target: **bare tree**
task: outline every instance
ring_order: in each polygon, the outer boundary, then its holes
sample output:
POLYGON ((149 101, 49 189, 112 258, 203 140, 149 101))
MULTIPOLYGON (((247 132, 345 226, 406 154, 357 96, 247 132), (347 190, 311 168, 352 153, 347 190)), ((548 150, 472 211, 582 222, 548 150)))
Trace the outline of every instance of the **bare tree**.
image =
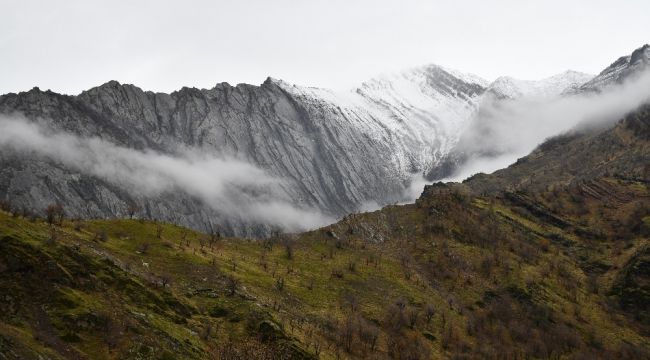
POLYGON ((163 231, 163 228, 161 224, 159 223, 157 223, 156 226, 156 237, 159 239, 161 239, 163 231))
POLYGON ((404 308, 396 304, 393 304, 388 308, 384 317, 384 326, 389 334, 396 335, 401 334, 403 328, 407 325, 408 321, 404 313, 404 308))
POLYGON ((140 211, 141 207, 134 201, 130 201, 127 206, 127 212, 128 214, 130 219, 133 219, 134 215, 138 212, 140 211))
POLYGON ((285 278, 279 277, 276 281, 276 282, 275 286, 277 290, 282 291, 283 291, 285 282, 284 279, 285 278))
POLYGON ((364 343, 370 351, 375 351, 376 347, 379 336, 379 331, 377 327, 363 318, 360 318, 358 324, 358 336, 362 343, 364 343))
POLYGON ((286 253, 287 259, 292 260, 293 258, 293 251, 294 245, 292 240, 287 238, 285 239, 284 240, 285 251, 286 253))
POLYGON ((352 345, 357 326, 356 315, 350 314, 339 324, 338 329, 338 338, 339 342, 347 352, 350 352, 352 348, 352 345))
POLYGON ((407 316, 409 324, 409 326, 413 329, 414 329, 416 324, 419 317, 419 309, 418 309, 414 307, 410 307, 407 311, 407 316))
POLYGON ((52 225, 56 224, 61 225, 64 217, 64 211, 63 206, 59 203, 49 204, 46 210, 46 220, 48 224, 52 225))
POLYGON ((208 340, 212 335, 213 331, 213 327, 212 323, 209 322, 203 329, 202 333, 201 334, 201 338, 204 340, 208 340))
POLYGON ((164 288, 166 288, 171 282, 171 275, 167 274, 162 274, 160 277, 161 286, 164 288))
POLYGON ((239 280, 234 277, 235 276, 229 275, 226 279, 226 289, 227 289, 230 296, 234 296, 236 292, 239 285, 239 280))
POLYGON ((424 313, 427 323, 430 323, 432 320, 435 314, 435 308, 431 303, 427 303, 424 307, 424 313))
POLYGON ((210 225, 210 235, 208 241, 208 245, 211 250, 215 244, 221 239, 222 235, 217 225, 216 227, 211 224, 210 225))
POLYGON ((343 305, 348 306, 349 306, 350 310, 350 312, 354 313, 355 312, 359 309, 359 303, 358 299, 353 293, 347 292, 343 294, 342 301, 343 305))
POLYGON ((137 252, 144 255, 148 253, 150 246, 151 245, 147 242, 143 242, 145 243, 140 244, 137 249, 137 252))

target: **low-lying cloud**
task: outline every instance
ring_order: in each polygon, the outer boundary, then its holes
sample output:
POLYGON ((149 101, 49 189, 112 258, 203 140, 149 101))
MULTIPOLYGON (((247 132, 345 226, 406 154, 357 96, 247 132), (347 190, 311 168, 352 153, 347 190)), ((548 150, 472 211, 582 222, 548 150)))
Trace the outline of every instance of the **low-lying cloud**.
POLYGON ((518 158, 526 155, 547 138, 572 130, 584 131, 610 126, 617 120, 650 100, 650 70, 645 72, 621 84, 609 86, 601 91, 559 96, 551 99, 531 98, 524 98, 512 100, 498 100, 486 98, 482 104, 478 116, 462 136, 456 150, 468 156, 466 161, 456 173, 443 181, 460 181, 479 172, 489 173, 512 164, 518 158))
POLYGON ((117 145, 96 137, 83 138, 69 133, 52 130, 45 126, 18 116, 0 117, 0 147, 9 148, 31 156, 44 157, 60 163, 71 169, 93 176, 130 190, 134 195, 152 198, 163 195, 167 192, 180 191, 203 202, 217 212, 252 222, 280 227, 286 231, 298 231, 317 227, 333 222, 332 218, 314 209, 299 207, 291 203, 289 196, 283 189, 284 181, 247 162, 232 158, 210 156, 195 149, 184 149, 174 154, 165 154, 150 150, 137 150, 117 145))

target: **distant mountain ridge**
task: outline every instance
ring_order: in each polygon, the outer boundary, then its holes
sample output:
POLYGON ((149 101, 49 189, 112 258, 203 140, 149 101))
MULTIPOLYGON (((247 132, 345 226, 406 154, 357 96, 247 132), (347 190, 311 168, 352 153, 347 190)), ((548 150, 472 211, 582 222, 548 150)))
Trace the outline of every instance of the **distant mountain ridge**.
POLYGON ((540 97, 548 97, 555 96, 569 90, 577 88, 593 78, 593 75, 576 71, 568 70, 564 72, 538 81, 522 80, 512 78, 506 76, 498 78, 490 84, 487 91, 497 97, 502 98, 516 98, 525 96, 540 97))

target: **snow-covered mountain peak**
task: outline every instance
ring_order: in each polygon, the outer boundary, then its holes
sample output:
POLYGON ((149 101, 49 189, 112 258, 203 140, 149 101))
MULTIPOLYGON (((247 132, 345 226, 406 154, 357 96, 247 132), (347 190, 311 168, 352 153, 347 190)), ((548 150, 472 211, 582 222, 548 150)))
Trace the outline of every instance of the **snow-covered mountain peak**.
POLYGON ((522 80, 507 76, 500 77, 490 84, 487 92, 499 98, 515 98, 528 97, 547 98, 559 95, 567 91, 578 87, 591 79, 593 75, 571 70, 568 70, 559 74, 540 80, 522 80))
POLYGON ((394 89, 406 86, 408 88, 418 88, 418 92, 429 93, 433 90, 436 92, 444 92, 450 95, 455 96, 458 91, 465 93, 470 88, 477 88, 470 92, 482 91, 481 88, 485 88, 490 82, 475 75, 448 68, 433 64, 420 66, 411 68, 398 72, 382 74, 361 84, 357 91, 361 93, 394 89))

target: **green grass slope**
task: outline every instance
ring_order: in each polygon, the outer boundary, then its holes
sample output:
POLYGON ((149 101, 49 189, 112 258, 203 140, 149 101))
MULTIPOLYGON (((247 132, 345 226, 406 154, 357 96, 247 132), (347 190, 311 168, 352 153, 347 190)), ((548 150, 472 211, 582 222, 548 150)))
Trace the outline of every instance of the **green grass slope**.
POLYGON ((439 184, 428 186, 415 204, 387 207, 376 212, 350 215, 334 225, 299 235, 278 234, 269 239, 256 241, 203 234, 169 224, 140 220, 64 221, 52 224, 6 205, 0 213, 0 359, 321 359, 359 358, 382 359, 492 358, 515 359, 650 359, 650 195, 647 172, 647 115, 598 135, 584 135, 540 149, 535 155, 494 176, 479 176, 464 184, 439 184), (599 147, 598 161, 616 165, 602 172, 594 162, 573 162, 599 146, 593 136, 624 140, 627 147, 599 147), (554 163, 561 152, 575 171, 571 177, 551 175, 565 172, 554 163))

